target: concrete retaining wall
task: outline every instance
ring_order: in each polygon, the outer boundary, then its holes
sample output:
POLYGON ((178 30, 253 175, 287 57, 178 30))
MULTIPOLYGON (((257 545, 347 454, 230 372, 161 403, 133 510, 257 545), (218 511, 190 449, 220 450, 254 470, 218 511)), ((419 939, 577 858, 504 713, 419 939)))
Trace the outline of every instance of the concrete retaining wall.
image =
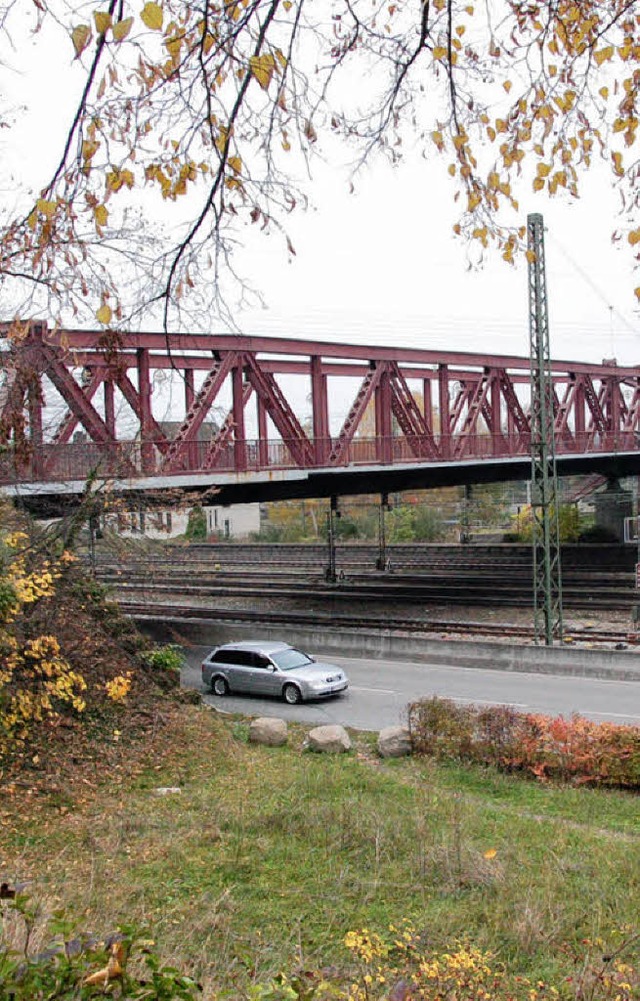
POLYGON ((187 620, 141 618, 136 619, 139 627, 161 642, 175 642, 185 645, 192 643, 214 646, 221 643, 249 639, 283 639, 316 655, 395 660, 517 672, 568 675, 640 682, 640 652, 631 651, 594 650, 563 647, 552 648, 485 642, 436 639, 396 634, 383 631, 329 629, 325 627, 257 625, 253 623, 187 620))

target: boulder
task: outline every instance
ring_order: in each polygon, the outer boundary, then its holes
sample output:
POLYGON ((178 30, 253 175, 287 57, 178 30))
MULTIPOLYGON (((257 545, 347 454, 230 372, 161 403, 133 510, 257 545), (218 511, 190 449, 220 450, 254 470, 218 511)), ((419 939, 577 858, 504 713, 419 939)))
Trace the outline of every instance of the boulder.
POLYGON ((340 725, 324 725, 312 729, 308 735, 308 745, 310 749, 318 752, 339 753, 346 752, 351 749, 351 741, 345 728, 340 725))
POLYGON ((389 726, 380 731, 378 738, 378 752, 382 758, 395 757, 400 757, 410 755, 412 750, 409 728, 402 726, 389 726))
POLYGON ((286 720, 279 718, 260 717, 252 720, 249 729, 249 742, 261 744, 274 747, 286 744, 288 737, 286 720))

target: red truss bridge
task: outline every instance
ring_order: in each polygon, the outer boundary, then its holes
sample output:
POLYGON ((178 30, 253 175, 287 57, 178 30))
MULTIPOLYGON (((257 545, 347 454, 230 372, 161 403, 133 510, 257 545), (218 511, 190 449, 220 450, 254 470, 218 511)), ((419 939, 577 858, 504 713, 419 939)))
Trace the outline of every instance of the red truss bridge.
MULTIPOLYGON (((3 491, 33 498, 78 494, 91 473, 123 490, 155 490, 168 486, 219 490, 221 501, 376 492, 457 483, 528 477, 531 439, 529 416, 529 358, 396 347, 375 347, 280 338, 198 334, 126 333, 49 329, 42 323, 30 323, 18 339, 1 338, 2 378, 0 385, 0 482, 3 491), (171 373, 173 420, 167 422, 167 382, 157 373, 171 373)), ((553 360, 556 450, 560 473, 598 472, 610 476, 640 471, 640 367, 553 360)))

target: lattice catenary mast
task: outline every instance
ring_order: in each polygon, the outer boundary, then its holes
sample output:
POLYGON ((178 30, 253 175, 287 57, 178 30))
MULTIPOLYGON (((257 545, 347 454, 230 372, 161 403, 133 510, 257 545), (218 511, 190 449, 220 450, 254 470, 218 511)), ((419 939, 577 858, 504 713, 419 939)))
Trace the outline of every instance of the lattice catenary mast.
POLYGON ((531 503, 533 534, 534 622, 536 644, 543 641, 552 646, 554 639, 562 640, 562 600, 557 481, 554 428, 554 389, 550 366, 550 352, 543 221, 542 214, 531 214, 527 216, 530 356, 531 416, 531 503))

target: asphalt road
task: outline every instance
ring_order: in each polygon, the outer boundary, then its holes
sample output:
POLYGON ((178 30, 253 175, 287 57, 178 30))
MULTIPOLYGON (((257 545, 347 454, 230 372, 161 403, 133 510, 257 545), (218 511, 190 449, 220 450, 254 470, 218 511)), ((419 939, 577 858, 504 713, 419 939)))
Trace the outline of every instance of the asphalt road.
MULTIPOLYGON (((345 694, 316 703, 289 706, 280 700, 238 696, 216 697, 209 693, 205 694, 205 701, 224 711, 255 716, 278 716, 287 720, 319 724, 338 723, 358 729, 375 730, 403 721, 406 705, 419 698, 436 695, 478 705, 508 705, 520 711, 569 716, 574 713, 599 721, 607 720, 623 724, 640 725, 640 682, 635 682, 521 673, 405 662, 332 657, 327 659, 345 669, 350 680, 350 687, 345 694)), ((194 646, 184 650, 187 663, 182 675, 182 685, 203 690, 199 663, 211 647, 194 646)), ((320 651, 309 651, 319 658, 320 651)))

